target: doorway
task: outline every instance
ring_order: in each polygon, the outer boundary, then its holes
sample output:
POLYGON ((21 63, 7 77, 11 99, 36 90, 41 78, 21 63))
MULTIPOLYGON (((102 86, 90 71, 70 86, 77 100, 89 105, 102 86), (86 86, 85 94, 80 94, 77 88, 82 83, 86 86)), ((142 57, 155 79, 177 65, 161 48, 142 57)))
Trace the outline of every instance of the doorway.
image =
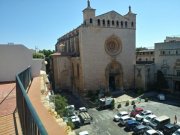
POLYGON ((107 89, 109 89, 111 91, 117 91, 122 89, 123 87, 123 73, 121 65, 116 61, 115 61, 111 62, 111 63, 107 65, 106 70, 106 83, 107 89))
POLYGON ((109 88, 111 91, 115 91, 116 90, 115 77, 114 75, 110 75, 109 78, 109 88))

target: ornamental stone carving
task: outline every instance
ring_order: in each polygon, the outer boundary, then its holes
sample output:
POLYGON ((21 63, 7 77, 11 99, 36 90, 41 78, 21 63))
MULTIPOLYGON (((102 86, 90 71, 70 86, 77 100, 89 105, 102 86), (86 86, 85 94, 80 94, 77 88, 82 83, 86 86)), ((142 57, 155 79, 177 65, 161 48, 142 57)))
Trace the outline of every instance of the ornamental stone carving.
POLYGON ((117 36, 113 35, 109 37, 105 42, 105 50, 107 53, 108 54, 111 56, 115 56, 119 54, 120 53, 122 49, 122 45, 121 41, 117 36))

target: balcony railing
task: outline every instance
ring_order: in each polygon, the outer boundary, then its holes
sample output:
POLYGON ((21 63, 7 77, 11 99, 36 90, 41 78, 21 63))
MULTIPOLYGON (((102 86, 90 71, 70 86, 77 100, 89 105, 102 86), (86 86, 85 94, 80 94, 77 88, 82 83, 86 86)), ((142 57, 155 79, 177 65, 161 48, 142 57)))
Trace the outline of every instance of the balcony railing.
POLYGON ((180 80, 180 76, 176 75, 166 74, 165 76, 164 74, 165 78, 170 79, 176 80, 180 80))
POLYGON ((20 120, 22 131, 24 135, 47 135, 47 132, 37 114, 33 106, 32 105, 30 100, 27 94, 28 87, 30 86, 32 79, 31 73, 31 69, 29 66, 27 69, 16 75, 16 99, 18 112, 20 120))

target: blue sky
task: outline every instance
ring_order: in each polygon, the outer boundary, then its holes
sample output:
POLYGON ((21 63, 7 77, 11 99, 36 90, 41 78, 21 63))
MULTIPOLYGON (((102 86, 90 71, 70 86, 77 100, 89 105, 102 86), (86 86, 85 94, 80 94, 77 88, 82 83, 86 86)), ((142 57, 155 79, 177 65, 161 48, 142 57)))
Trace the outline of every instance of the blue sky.
MULTIPOLYGON (((80 25, 82 22, 82 11, 87 5, 87 0, 0 0, 0 44, 7 43, 19 43, 23 44, 29 48, 34 49, 36 45, 40 49, 53 49, 56 42, 59 37, 80 25)), ((180 4, 180 0, 115 0, 91 0, 91 7, 96 9, 96 15, 99 15, 109 11, 114 10, 123 15, 125 15, 128 11, 128 6, 131 5, 132 11, 137 14, 136 47, 147 47, 152 48, 156 42, 163 42, 166 36, 180 36, 180 12, 179 8, 180 4)))

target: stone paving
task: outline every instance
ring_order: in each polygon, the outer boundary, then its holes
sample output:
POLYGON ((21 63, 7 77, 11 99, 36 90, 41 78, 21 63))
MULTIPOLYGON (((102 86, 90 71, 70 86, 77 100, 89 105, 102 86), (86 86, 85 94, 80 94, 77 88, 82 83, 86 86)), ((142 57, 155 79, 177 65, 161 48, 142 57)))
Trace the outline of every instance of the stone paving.
POLYGON ((5 84, 7 83, 2 84, 1 82, 0 87, 0 116, 3 116, 8 115, 13 113, 16 107, 16 90, 15 83, 11 83, 5 84))

